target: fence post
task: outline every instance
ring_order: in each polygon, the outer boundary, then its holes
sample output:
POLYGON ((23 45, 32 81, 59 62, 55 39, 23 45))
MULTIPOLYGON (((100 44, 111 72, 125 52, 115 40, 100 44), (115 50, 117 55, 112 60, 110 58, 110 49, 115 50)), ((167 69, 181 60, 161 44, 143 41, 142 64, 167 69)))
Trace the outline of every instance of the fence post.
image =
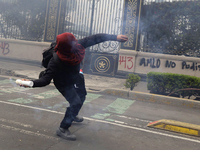
POLYGON ((123 17, 123 21, 122 34, 123 34, 127 35, 129 39, 127 42, 123 43, 121 43, 121 48, 119 52, 119 56, 117 73, 120 74, 120 73, 124 74, 124 72, 129 72, 133 73, 135 72, 136 62, 136 56, 133 51, 138 51, 139 45, 138 47, 140 37, 139 28, 140 23, 140 19, 142 3, 143 0, 125 0, 125 4, 123 17), (129 52, 129 53, 125 50, 133 50, 129 52))
POLYGON ((44 41, 47 42, 51 42, 56 41, 56 36, 59 34, 64 32, 64 24, 65 18, 66 4, 66 0, 47 0, 46 15, 45 22, 45 26, 44 41))
POLYGON ((90 31, 89 35, 92 35, 92 28, 93 24, 94 10, 95 4, 95 0, 93 0, 92 7, 91 21, 90 27, 90 31))
POLYGON ((138 49, 139 37, 139 30, 140 18, 141 10, 142 0, 125 0, 124 14, 123 25, 122 33, 128 36, 129 40, 126 42, 121 44, 121 48, 124 49, 136 50, 138 49))

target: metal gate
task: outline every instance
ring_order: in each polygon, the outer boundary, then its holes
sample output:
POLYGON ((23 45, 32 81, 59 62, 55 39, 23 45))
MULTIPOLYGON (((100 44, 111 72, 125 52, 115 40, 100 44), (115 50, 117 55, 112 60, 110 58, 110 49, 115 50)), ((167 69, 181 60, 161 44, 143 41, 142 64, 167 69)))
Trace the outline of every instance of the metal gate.
MULTIPOLYGON (((66 5, 65 26, 64 31, 73 33, 77 39, 79 39, 95 34, 99 33, 116 34, 114 35, 122 34, 122 26, 123 14, 124 0, 67 0, 66 5)), ((84 72, 101 74, 108 75, 114 75, 117 68, 118 58, 118 52, 120 48, 119 42, 113 41, 106 41, 108 42, 101 43, 91 47, 86 50, 86 56, 84 60, 83 65, 84 72)))
POLYGON ((114 34, 116 35, 124 33, 129 37, 129 41, 120 45, 118 42, 112 41, 102 43, 89 48, 86 51, 86 56, 84 62, 83 69, 94 73, 110 75, 114 75, 117 69, 119 48, 133 50, 137 50, 138 36, 139 17, 138 10, 139 5, 141 6, 142 0, 33 0, 35 1, 27 0, 0 0, 0 37, 5 38, 12 38, 17 39, 50 42, 56 41, 56 36, 64 32, 70 32, 74 34, 77 39, 83 38, 90 35, 100 33, 114 34))
MULTIPOLYGON (((122 32, 122 22, 123 12, 124 0, 67 0, 66 6, 65 31, 66 32, 70 32, 74 34, 77 39, 78 39, 94 34, 101 33, 116 34, 121 34, 122 32)), ((114 53, 118 52, 119 48, 119 46, 117 42, 110 42, 110 44, 107 42, 97 46, 95 46, 90 49, 90 51, 101 52, 110 52, 114 53)))

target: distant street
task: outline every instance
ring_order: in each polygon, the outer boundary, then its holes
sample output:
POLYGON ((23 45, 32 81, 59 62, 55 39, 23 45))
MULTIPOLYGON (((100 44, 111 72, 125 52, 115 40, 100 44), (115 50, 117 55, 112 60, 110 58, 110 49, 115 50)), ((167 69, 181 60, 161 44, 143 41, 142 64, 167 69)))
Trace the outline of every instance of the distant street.
POLYGON ((96 93, 88 93, 85 103, 80 113, 85 119, 83 123, 73 123, 71 130, 77 137, 77 141, 67 141, 60 138, 55 135, 55 132, 58 127, 60 122, 63 117, 65 110, 68 104, 54 87, 55 86, 49 86, 42 88, 34 88, 36 89, 18 87, 14 82, 16 78, 3 76, 5 77, 0 77, 0 145, 0 150, 58 150, 66 149, 73 150, 129 150, 133 149, 138 150, 170 150, 168 149, 175 150, 179 149, 184 150, 199 150, 200 144, 200 138, 161 130, 156 130, 145 126, 150 122, 162 119, 169 119, 188 122, 189 123, 200 124, 199 115, 199 110, 195 109, 186 109, 175 107, 130 100, 96 93))

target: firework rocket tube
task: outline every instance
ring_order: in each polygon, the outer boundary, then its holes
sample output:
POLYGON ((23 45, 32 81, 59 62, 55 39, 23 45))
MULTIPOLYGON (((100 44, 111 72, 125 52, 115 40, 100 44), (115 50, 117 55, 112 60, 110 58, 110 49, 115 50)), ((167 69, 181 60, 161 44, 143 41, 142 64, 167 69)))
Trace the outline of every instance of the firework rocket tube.
POLYGON ((16 82, 16 84, 23 86, 32 87, 33 86, 33 82, 31 81, 24 81, 20 79, 17 79, 16 82))

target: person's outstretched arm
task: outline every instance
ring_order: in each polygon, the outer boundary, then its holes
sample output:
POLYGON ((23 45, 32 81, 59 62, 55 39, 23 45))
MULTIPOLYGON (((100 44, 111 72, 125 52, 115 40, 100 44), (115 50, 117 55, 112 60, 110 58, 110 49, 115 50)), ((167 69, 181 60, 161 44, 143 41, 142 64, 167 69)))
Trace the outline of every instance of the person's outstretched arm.
POLYGON ((82 45, 85 48, 92 46, 99 43, 111 40, 112 41, 126 42, 128 39, 129 38, 125 35, 119 35, 103 34, 98 34, 94 35, 78 40, 78 43, 82 45))

